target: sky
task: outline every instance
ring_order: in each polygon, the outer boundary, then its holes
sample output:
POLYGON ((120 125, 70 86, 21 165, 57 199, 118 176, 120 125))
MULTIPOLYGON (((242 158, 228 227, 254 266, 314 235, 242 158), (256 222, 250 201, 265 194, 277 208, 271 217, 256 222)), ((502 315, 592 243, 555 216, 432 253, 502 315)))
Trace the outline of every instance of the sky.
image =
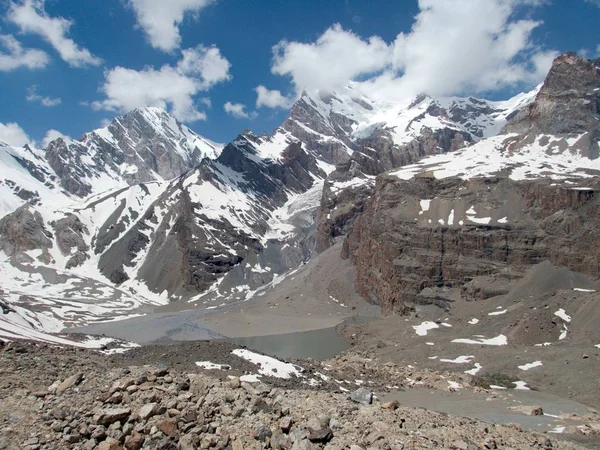
POLYGON ((304 89, 331 92, 353 81, 356 89, 370 98, 401 101, 424 92, 434 96, 467 95, 500 100, 530 89, 542 81, 554 57, 565 51, 575 51, 588 58, 600 57, 600 0, 288 0, 0 0, 0 141, 13 145, 31 144, 41 148, 58 136, 80 137, 83 133, 107 125, 113 118, 136 107, 161 106, 198 133, 217 142, 229 142, 247 128, 257 133, 270 132, 285 120, 290 107, 304 89))

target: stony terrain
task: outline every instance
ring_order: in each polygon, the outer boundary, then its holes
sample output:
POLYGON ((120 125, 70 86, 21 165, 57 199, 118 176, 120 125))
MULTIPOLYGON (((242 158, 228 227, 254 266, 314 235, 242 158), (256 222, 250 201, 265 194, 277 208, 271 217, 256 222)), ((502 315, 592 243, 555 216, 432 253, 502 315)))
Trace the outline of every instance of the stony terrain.
MULTIPOLYGON (((550 436, 522 431, 519 426, 496 425, 402 406, 394 402, 381 403, 373 399, 369 389, 363 388, 349 394, 329 389, 313 389, 300 385, 279 386, 271 384, 271 377, 259 383, 245 383, 235 376, 220 380, 192 369, 185 370, 180 364, 131 364, 136 358, 134 353, 109 357, 96 352, 23 343, 11 343, 3 346, 0 353, 2 372, 0 382, 0 449, 87 449, 109 450, 146 448, 151 449, 321 449, 479 449, 519 448, 556 449, 592 448, 589 440, 578 444, 550 436)), ((200 344, 192 347, 191 358, 196 354, 200 344)), ((589 435, 593 434, 596 426, 590 421, 589 435)), ((169 359, 164 352, 162 360, 169 359)))

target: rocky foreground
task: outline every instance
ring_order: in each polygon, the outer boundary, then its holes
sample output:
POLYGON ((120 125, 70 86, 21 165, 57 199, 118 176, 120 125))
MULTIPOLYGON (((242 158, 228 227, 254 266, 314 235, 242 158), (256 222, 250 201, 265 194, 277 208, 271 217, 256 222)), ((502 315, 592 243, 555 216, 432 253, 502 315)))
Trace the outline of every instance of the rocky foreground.
MULTIPOLYGON (((187 370, 180 360, 168 365, 157 363, 151 365, 139 363, 150 353, 137 357, 134 350, 125 355, 107 356, 95 351, 22 343, 9 343, 0 348, 0 449, 83 449, 87 450, 150 449, 291 449, 295 450, 324 449, 498 449, 502 448, 573 449, 585 447, 547 435, 525 432, 518 426, 497 425, 403 406, 394 402, 380 403, 366 387, 347 393, 326 384, 320 389, 299 383, 271 383, 271 378, 263 377, 259 383, 245 383, 236 376, 211 376, 198 368, 187 370)), ((157 353, 156 360, 168 360, 168 353, 157 353)))

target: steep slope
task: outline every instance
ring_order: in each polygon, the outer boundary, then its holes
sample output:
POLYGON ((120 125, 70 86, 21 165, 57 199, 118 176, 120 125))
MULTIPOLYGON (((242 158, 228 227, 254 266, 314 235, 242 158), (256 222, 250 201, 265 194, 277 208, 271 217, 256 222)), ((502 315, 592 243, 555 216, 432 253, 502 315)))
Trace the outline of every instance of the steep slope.
POLYGON ((506 134, 485 139, 471 146, 449 154, 433 156, 379 177, 373 194, 346 241, 345 255, 350 257, 357 267, 357 285, 366 299, 382 305, 388 312, 406 313, 421 304, 434 302, 445 308, 452 304, 443 288, 465 288, 473 277, 487 275, 494 277, 519 277, 525 267, 547 260, 598 279, 600 260, 597 232, 600 221, 600 160, 598 156, 600 125, 600 70, 597 63, 568 53, 555 60, 547 79, 533 103, 510 120, 505 128, 506 134))

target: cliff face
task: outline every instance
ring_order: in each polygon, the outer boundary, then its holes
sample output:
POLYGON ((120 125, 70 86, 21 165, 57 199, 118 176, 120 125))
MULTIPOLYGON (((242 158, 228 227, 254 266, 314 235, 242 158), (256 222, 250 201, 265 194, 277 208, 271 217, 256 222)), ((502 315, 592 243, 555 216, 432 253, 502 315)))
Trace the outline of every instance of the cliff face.
POLYGON ((600 185, 581 191, 568 186, 552 185, 544 181, 514 181, 503 178, 485 178, 472 180, 419 178, 405 181, 390 175, 378 178, 375 192, 366 204, 344 244, 343 256, 351 258, 357 269, 357 288, 367 300, 381 305, 386 313, 407 313, 416 304, 432 301, 424 293, 440 287, 461 287, 478 275, 502 276, 508 272, 518 276, 520 269, 545 260, 597 278, 600 274, 600 242, 597 230, 600 223, 600 185))

